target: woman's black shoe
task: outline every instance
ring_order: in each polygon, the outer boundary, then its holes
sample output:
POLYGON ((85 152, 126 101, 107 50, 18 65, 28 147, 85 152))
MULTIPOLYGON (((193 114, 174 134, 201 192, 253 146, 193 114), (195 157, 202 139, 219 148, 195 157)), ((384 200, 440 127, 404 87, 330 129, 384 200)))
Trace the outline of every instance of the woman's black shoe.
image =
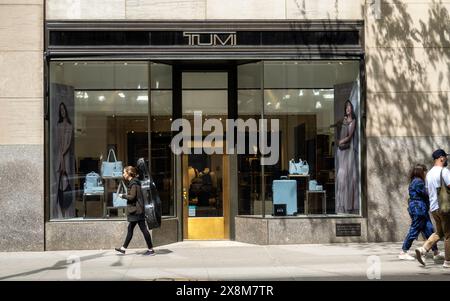
POLYGON ((148 256, 154 256, 156 254, 154 250, 147 250, 146 252, 141 255, 148 256))
POLYGON ((123 254, 125 254, 125 250, 123 250, 120 248, 115 248, 115 251, 119 252, 123 254))

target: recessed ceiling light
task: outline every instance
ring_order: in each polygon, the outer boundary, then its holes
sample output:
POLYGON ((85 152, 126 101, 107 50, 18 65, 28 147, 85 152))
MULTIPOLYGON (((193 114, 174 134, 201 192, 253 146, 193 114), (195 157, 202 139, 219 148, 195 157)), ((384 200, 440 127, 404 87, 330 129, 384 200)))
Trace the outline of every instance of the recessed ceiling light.
POLYGON ((119 92, 118 95, 119 97, 124 98, 125 98, 125 94, 123 92, 119 92))
POLYGON ((98 97, 99 102, 100 100, 102 103, 105 99, 105 96, 101 95, 98 97))
POLYGON ((137 97, 137 101, 140 102, 147 102, 148 100, 148 96, 146 95, 141 95, 137 97))
POLYGON ((322 105, 320 101, 316 101, 315 108, 318 109, 322 108, 322 105))

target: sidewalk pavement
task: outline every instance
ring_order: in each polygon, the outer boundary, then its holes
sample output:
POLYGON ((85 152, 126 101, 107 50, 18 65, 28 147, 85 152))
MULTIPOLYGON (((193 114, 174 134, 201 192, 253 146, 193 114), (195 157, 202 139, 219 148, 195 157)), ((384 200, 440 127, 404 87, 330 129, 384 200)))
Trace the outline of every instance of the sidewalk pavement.
MULTIPOLYGON (((434 263, 432 258, 428 258, 426 267, 421 267, 417 261, 398 261, 401 243, 383 243, 307 245, 281 245, 263 246, 247 244, 231 241, 185 241, 155 248, 156 256, 142 256, 143 250, 128 250, 126 255, 118 255, 114 250, 97 250, 0 253, 0 280, 101 280, 247 280, 365 280, 372 281, 377 279, 386 280, 431 280, 446 281, 450 280, 450 269, 443 269, 442 262, 434 263)), ((411 249, 412 250, 421 243, 416 242, 411 249)), ((438 246, 443 249, 441 241, 438 246)))

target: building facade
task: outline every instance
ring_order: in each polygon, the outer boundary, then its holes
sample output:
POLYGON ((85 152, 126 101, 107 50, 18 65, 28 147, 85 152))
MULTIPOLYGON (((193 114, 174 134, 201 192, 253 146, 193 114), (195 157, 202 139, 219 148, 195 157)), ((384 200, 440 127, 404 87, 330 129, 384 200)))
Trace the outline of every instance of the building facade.
MULTIPOLYGON (((449 147, 448 126, 450 74, 450 1, 330 1, 283 0, 243 1, 194 0, 190 1, 117 0, 105 1, 64 0, 32 1, 0 1, 0 65, 4 71, 0 86, 1 111, 0 160, 0 251, 113 248, 121 243, 126 231, 125 212, 114 193, 122 191, 121 179, 109 168, 136 164, 140 157, 147 163, 161 199, 163 218, 161 227, 152 231, 156 246, 191 239, 226 239, 259 244, 401 241, 408 227, 407 198, 408 172, 415 163, 431 164, 432 149, 449 147), (170 147, 174 137, 183 138, 184 153, 174 153, 170 147), (181 128, 174 121, 184 119, 181 128), (234 150, 222 153, 212 150, 234 150)), ((141 247, 145 242, 135 239, 132 246, 141 247)))

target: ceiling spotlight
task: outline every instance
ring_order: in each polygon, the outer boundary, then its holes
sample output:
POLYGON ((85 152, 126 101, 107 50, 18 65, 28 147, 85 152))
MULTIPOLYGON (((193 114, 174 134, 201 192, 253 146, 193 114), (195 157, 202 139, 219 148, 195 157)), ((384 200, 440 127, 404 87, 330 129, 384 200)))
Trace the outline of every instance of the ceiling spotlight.
POLYGON ((125 94, 123 92, 119 92, 118 95, 119 97, 124 98, 125 98, 125 94))
POLYGON ((317 109, 321 109, 322 107, 322 105, 320 101, 316 101, 315 108, 317 109))
POLYGON ((99 102, 100 100, 102 103, 105 99, 105 96, 101 95, 98 97, 99 102))
POLYGON ((298 96, 303 96, 304 94, 303 95, 303 90, 300 90, 298 96))
POLYGON ((141 95, 137 97, 137 101, 140 102, 148 102, 148 96, 146 95, 141 95))

